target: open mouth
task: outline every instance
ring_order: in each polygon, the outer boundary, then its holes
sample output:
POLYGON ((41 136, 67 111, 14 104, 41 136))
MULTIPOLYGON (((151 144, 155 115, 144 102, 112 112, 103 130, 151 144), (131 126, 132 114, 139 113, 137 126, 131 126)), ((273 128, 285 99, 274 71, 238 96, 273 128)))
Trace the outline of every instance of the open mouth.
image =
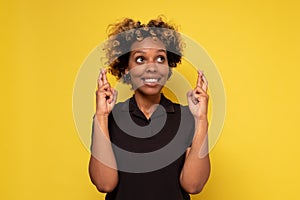
POLYGON ((162 84, 160 82, 161 78, 154 78, 150 77, 152 78, 142 78, 143 84, 146 86, 153 87, 155 87, 162 84))
POLYGON ((158 83, 160 80, 160 78, 142 78, 143 82, 146 83, 153 84, 154 83, 158 83))

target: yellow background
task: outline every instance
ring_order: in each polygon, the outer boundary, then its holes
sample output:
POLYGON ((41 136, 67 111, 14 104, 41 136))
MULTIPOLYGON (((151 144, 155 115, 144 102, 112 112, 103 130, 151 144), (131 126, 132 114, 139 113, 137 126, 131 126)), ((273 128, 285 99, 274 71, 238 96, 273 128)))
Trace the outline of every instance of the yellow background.
POLYGON ((0 76, 1 108, 1 134, 0 199, 7 200, 70 199, 74 200, 91 199, 101 199, 102 194, 98 193, 90 182, 87 171, 89 154, 80 141, 74 124, 72 110, 72 94, 74 81, 81 64, 92 49, 106 38, 105 31, 107 25, 122 17, 134 17, 144 22, 162 13, 181 26, 180 31, 194 39, 204 47, 217 65, 223 79, 227 98, 226 106, 227 112, 223 131, 219 141, 211 153, 212 174, 203 192, 191 199, 224 200, 299 199, 300 162, 299 97, 299 62, 300 8, 298 1, 231 1, 191 1, 187 0, 179 2, 159 0, 145 1, 76 1, 72 0, 60 1, 17 0, 7 1, 2 0, 0 6, 1 71, 0 76))

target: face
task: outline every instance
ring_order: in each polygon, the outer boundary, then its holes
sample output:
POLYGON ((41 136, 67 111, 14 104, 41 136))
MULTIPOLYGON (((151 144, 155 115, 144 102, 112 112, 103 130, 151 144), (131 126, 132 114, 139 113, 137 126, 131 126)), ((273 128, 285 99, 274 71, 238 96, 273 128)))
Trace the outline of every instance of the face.
POLYGON ((163 43, 159 40, 153 40, 150 36, 141 41, 137 41, 132 44, 129 59, 129 64, 126 73, 130 73, 131 80, 133 88, 137 94, 137 92, 147 95, 155 95, 160 93, 164 85, 168 78, 169 70, 167 55, 166 49, 163 43))

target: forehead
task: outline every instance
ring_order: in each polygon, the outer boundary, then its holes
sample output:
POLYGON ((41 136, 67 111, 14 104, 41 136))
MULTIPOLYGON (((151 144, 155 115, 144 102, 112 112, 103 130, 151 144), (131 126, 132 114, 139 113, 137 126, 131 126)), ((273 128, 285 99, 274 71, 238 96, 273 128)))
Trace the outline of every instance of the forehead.
POLYGON ((140 41, 136 41, 132 44, 131 49, 131 51, 142 49, 148 48, 155 49, 161 49, 166 50, 166 48, 164 44, 158 39, 154 40, 152 37, 148 37, 140 41))

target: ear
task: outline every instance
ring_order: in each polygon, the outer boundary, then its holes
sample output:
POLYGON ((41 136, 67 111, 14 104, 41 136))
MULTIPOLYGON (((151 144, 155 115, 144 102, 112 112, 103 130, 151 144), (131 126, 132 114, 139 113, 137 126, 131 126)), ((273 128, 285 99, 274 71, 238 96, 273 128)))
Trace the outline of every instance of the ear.
POLYGON ((128 67, 126 67, 124 72, 126 73, 124 74, 128 74, 129 72, 129 71, 128 67))
POLYGON ((125 83, 130 84, 131 82, 130 72, 129 71, 127 67, 124 71, 124 73, 122 77, 123 79, 123 83, 125 83))

